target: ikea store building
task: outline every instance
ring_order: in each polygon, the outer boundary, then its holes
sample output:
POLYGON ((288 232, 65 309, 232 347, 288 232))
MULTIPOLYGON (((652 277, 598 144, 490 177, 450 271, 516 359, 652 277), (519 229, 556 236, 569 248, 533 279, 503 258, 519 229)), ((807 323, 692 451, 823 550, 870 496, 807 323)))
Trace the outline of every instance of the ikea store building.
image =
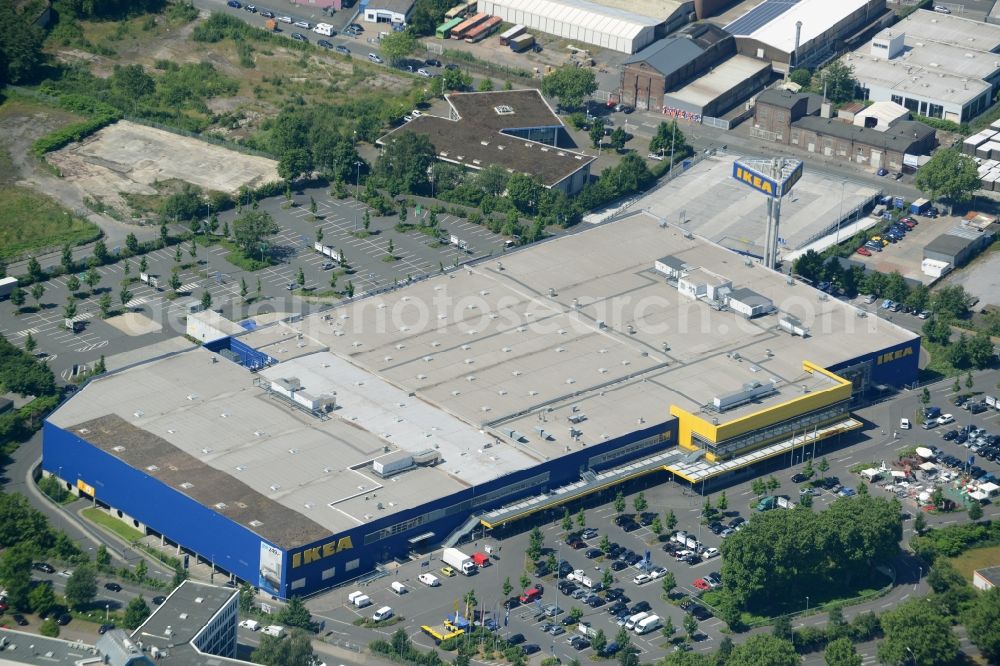
POLYGON ((53 413, 44 426, 43 470, 123 521, 280 598, 309 594, 367 574, 393 558, 457 543, 474 528, 491 530, 642 476, 669 471, 674 479, 702 489, 722 485, 800 447, 815 449, 864 425, 850 411, 864 391, 915 382, 920 337, 641 212, 623 219, 409 284, 392 292, 357 298, 319 314, 296 318, 213 340, 94 379, 53 413))

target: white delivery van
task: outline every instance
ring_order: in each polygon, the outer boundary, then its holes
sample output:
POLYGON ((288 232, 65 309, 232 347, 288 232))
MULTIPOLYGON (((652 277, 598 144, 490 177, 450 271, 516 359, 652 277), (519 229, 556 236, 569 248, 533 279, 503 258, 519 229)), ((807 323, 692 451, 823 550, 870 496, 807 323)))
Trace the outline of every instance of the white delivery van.
POLYGON ((349 592, 348 598, 349 602, 353 604, 355 599, 361 595, 365 594, 358 590, 356 590, 350 593, 349 592))
POLYGON ((266 635, 280 638, 285 635, 285 630, 283 626, 277 625, 270 625, 263 628, 262 632, 266 635))
POLYGON ((645 612, 640 612, 628 618, 624 627, 629 630, 634 630, 637 624, 649 616, 649 613, 645 612))
POLYGON ((388 606, 383 606, 374 612, 372 619, 373 621, 378 622, 386 620, 393 616, 393 609, 388 606))
POLYGON ((261 628, 260 624, 256 621, 251 619, 246 619, 241 621, 239 625, 242 628, 244 628, 254 632, 259 630, 261 628))
POLYGON ((407 587, 402 583, 398 581, 393 581, 391 584, 392 591, 399 595, 407 593, 408 591, 407 587))
POLYGON ((361 608, 368 606, 372 604, 370 597, 364 594, 358 596, 353 599, 353 603, 356 607, 361 608))
POLYGON ((635 627, 635 632, 640 635, 654 631, 661 626, 661 621, 659 617, 655 615, 650 615, 637 623, 635 627))
POLYGON ((422 583, 426 585, 431 587, 435 587, 440 585, 440 581, 435 575, 428 573, 423 573, 418 576, 418 580, 422 583))

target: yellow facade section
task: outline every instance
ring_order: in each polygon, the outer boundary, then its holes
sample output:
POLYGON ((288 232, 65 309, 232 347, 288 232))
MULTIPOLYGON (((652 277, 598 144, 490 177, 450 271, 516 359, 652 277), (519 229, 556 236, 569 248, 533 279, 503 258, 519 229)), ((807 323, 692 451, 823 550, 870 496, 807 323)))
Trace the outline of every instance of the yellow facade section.
MULTIPOLYGON (((832 373, 808 361, 803 361, 803 369, 810 373, 818 372, 836 381, 836 386, 800 396, 796 398, 725 423, 714 424, 709 420, 674 405, 670 406, 670 413, 678 419, 678 444, 685 449, 694 450, 698 448, 693 442, 693 435, 697 435, 713 444, 717 444, 758 429, 763 428, 830 405, 849 399, 853 390, 851 382, 832 373)), ((706 458, 715 462, 715 457, 706 453, 706 458)))

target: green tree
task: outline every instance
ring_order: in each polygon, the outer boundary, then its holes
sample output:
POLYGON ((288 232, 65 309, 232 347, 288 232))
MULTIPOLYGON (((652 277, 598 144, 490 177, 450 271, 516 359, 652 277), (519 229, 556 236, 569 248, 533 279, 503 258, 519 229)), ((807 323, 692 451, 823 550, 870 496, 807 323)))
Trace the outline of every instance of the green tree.
POLYGON ((767 490, 767 486, 766 482, 762 479, 754 479, 751 483, 751 490, 754 495, 759 498, 766 494, 767 490))
POLYGON ((73 319, 77 313, 77 309, 76 300, 72 294, 68 294, 66 302, 63 307, 63 317, 66 319, 73 319))
POLYGON ((969 296, 961 285, 949 285, 938 289, 931 295, 929 307, 934 314, 946 320, 964 318, 968 313, 969 296))
POLYGON ((969 638, 985 655, 989 663, 1000 663, 1000 588, 995 587, 985 592, 978 594, 963 614, 961 620, 968 634, 969 638))
POLYGON ((239 599, 239 603, 240 613, 245 615, 245 614, 249 613, 253 606, 254 592, 252 587, 248 584, 244 583, 240 588, 239 599))
POLYGON ((775 637, 767 634, 759 634, 751 637, 743 643, 735 647, 726 663, 726 666, 797 666, 801 665, 801 659, 790 642, 775 637))
POLYGON ((176 293, 180 288, 182 284, 179 274, 176 272, 172 272, 168 282, 170 287, 172 291, 176 293))
POLYGON ((728 508, 728 502, 725 491, 722 492, 717 502, 716 506, 719 511, 724 513, 728 508))
POLYGON ((190 257, 194 260, 197 256, 197 244, 192 240, 189 246, 188 252, 190 257))
POLYGON ((75 275, 70 275, 66 283, 66 287, 68 291, 72 294, 78 291, 80 287, 80 282, 79 278, 75 275))
POLYGON ((661 583, 663 591, 668 597, 676 586, 676 578, 673 572, 669 571, 661 577, 661 583))
POLYGON ((826 472, 830 470, 830 465, 825 457, 822 457, 817 467, 822 479, 827 477, 825 477, 826 472))
POLYGON ((641 513, 645 511, 648 507, 648 502, 645 497, 643 492, 640 492, 634 499, 633 504, 634 508, 637 513, 641 513))
POLYGON ((256 300, 260 301, 262 293, 262 285, 260 277, 257 277, 256 284, 256 300))
POLYGON ((277 619, 279 624, 312 632, 315 628, 311 615, 300 597, 293 596, 285 606, 278 612, 277 619))
POLYGON ((36 306, 40 307, 42 298, 46 290, 45 286, 42 282, 37 282, 32 285, 30 293, 32 297, 36 302, 36 306))
POLYGON ((244 278, 241 277, 240 286, 240 296, 241 300, 245 301, 248 294, 248 287, 244 278))
POLYGON ((589 132, 589 136, 592 142, 592 145, 595 149, 600 147, 605 135, 605 124, 603 119, 599 118, 595 118, 591 123, 591 126, 589 132))
POLYGON ((953 632, 948 618, 944 615, 930 602, 924 599, 911 599, 899 605, 894 609, 881 615, 881 625, 885 635, 877 650, 877 657, 883 664, 895 664, 914 663, 923 666, 942 666, 952 663, 959 651, 959 641, 953 632))
POLYGON ((676 627, 674 626, 672 618, 668 614, 664 619, 662 627, 661 632, 664 638, 671 639, 676 632, 676 627))
POLYGON ((520 586, 522 592, 530 586, 531 582, 531 578, 527 572, 523 572, 519 580, 520 586))
POLYGON ((148 572, 148 565, 144 559, 140 559, 135 568, 134 574, 136 579, 141 582, 146 580, 148 572))
POLYGON ((612 132, 609 138, 610 144, 616 151, 621 152, 625 149, 625 144, 630 137, 622 127, 616 127, 612 132))
POLYGON ((134 294, 128 289, 127 284, 123 283, 120 288, 119 295, 119 299, 122 306, 126 307, 128 302, 132 300, 134 294))
MULTIPOLYGON (((7 603, 15 609, 24 610, 29 610, 31 584, 32 547, 26 542, 6 549, 0 557, 0 584, 7 590, 7 603)), ((5 510, 1 516, 10 523, 4 526, 8 530, 16 530, 32 527, 33 520, 22 523, 5 510)), ((5 538, 6 544, 12 544, 11 540, 5 538)), ((44 527, 44 522, 39 523, 44 527)))
POLYGON ((494 90, 493 81, 488 77, 483 77, 480 81, 476 89, 480 92, 490 92, 494 90))
POLYGON ((14 1, 0 2, 0 85, 26 83, 37 76, 44 62, 43 46, 44 32, 33 23, 36 15, 29 11, 21 11, 22 6, 14 1))
POLYGON ((536 560, 540 557, 542 550, 544 538, 539 528, 536 526, 532 528, 529 534, 529 544, 526 553, 532 561, 536 560))
POLYGON ((666 157, 670 156, 672 151, 674 155, 686 155, 690 153, 691 149, 683 133, 679 128, 676 121, 673 120, 669 122, 660 122, 654 135, 650 141, 649 148, 649 153, 658 153, 666 157))
POLYGON ((123 621, 126 629, 135 630, 150 616, 151 610, 141 595, 132 599, 128 604, 126 608, 123 621))
POLYGON ((790 80, 803 88, 808 88, 812 80, 812 74, 808 69, 802 68, 797 68, 792 70, 789 76, 790 80))
POLYGON ((175 246, 174 259, 175 263, 180 264, 183 259, 182 252, 180 245, 175 246))
POLYGON ((970 520, 974 522, 980 520, 983 516, 983 512, 982 505, 975 501, 968 507, 968 515, 970 520))
POLYGON ((80 609, 95 598, 97 590, 97 582, 95 570, 90 564, 81 564, 75 569, 66 583, 64 595, 68 604, 73 608, 80 609))
POLYGON ((418 43, 412 31, 407 30, 396 32, 391 32, 380 40, 379 46, 384 56, 394 65, 411 54, 416 50, 418 43))
POLYGON ((45 619, 40 626, 39 631, 41 635, 52 638, 57 638, 60 634, 60 628, 54 618, 50 617, 45 619))
POLYGON ((863 659, 857 652, 852 641, 848 637, 843 637, 830 642, 826 647, 824 654, 824 658, 826 666, 861 666, 863 659))
POLYGON ((315 657, 309 635, 299 630, 293 630, 288 637, 282 638, 270 636, 263 636, 258 646, 251 655, 251 660, 255 663, 267 666, 312 666, 315 662, 315 657))
POLYGON ((683 627, 689 638, 693 639, 697 632, 698 628, 698 621, 692 614, 686 613, 683 620, 683 627))
POLYGON ((617 514, 621 514, 625 511, 626 505, 624 494, 619 489, 614 499, 613 505, 614 509, 617 514))
POLYGON ((601 583, 606 588, 610 588, 614 583, 614 577, 611 569, 609 568, 603 571, 601 583))
POLYGON ((99 297, 98 305, 102 318, 107 318, 109 314, 111 306, 111 295, 106 292, 99 297))
POLYGON ((62 248, 62 249, 60 262, 66 273, 71 273, 74 267, 74 263, 72 255, 72 245, 66 243, 62 248))
POLYGON ((967 201, 980 186, 980 181, 975 161, 969 156, 954 148, 942 148, 936 152, 926 164, 921 167, 917 174, 915 182, 917 188, 933 199, 941 199, 952 204, 967 201))
POLYGON ((371 218, 369 210, 365 209, 362 220, 362 227, 366 234, 369 232, 371 222, 371 218))
POLYGON ((399 191, 414 193, 421 191, 428 186, 428 170, 436 159, 435 149, 426 135, 407 131, 397 133, 383 149, 375 165, 375 173, 386 181, 390 187, 394 187, 399 191))
POLYGON ((11 293, 10 298, 11 302, 15 307, 19 312, 24 304, 26 299, 25 292, 21 287, 16 287, 11 293))
POLYGON ((606 554, 610 551, 611 547, 611 541, 609 536, 606 534, 601 537, 598 547, 602 552, 606 554))
POLYGON ((607 645, 608 641, 603 629, 598 629, 591 641, 591 645, 595 653, 600 653, 607 645))
POLYGON ((40 616, 45 616, 49 614, 56 605, 57 601, 51 584, 47 581, 43 581, 31 588, 28 598, 29 604, 32 610, 40 616))
POLYGON ((29 331, 25 338, 24 345, 24 350, 30 354, 32 354, 37 347, 37 343, 31 332, 29 331))
POLYGON ((772 635, 778 638, 788 641, 792 641, 793 637, 793 630, 790 617, 787 615, 780 615, 774 620, 772 631, 772 635))
POLYGON ((984 331, 979 331, 969 341, 967 347, 967 354, 969 363, 976 369, 984 369, 989 367, 992 363, 995 357, 993 350, 993 344, 988 333, 984 331))
POLYGON ((210 310, 212 306, 212 297, 210 292, 207 289, 203 291, 200 301, 203 310, 210 310))
POLYGON ((329 285, 332 290, 336 290, 337 285, 338 281, 338 273, 335 271, 331 271, 330 276, 329 285))
POLYGON ((84 276, 84 281, 88 286, 91 293, 93 293, 95 289, 100 282, 101 276, 94 266, 90 266, 84 276))
POLYGON ((573 523, 571 515, 568 508, 564 508, 563 516, 561 522, 561 529, 565 532, 570 532, 573 527, 573 523))
POLYGON ((582 529, 586 527, 586 517, 585 512, 582 507, 578 512, 576 516, 576 522, 578 527, 582 529))
POLYGON ((544 188, 538 181, 524 173, 513 173, 507 181, 507 198, 521 213, 528 214, 536 213, 544 188))
POLYGON ((650 530, 658 537, 662 536, 663 530, 663 525, 661 520, 659 516, 655 516, 650 524, 650 530))
POLYGON ((835 60, 819 71, 814 81, 818 87, 822 86, 828 99, 837 104, 849 101, 854 99, 857 86, 857 82, 853 73, 853 67, 845 65, 842 61, 835 60))
POLYGON ((667 533, 672 533, 678 524, 678 520, 673 510, 672 509, 667 512, 665 518, 665 522, 664 522, 667 533))
POLYGON ((509 597, 512 591, 513 591, 513 587, 510 581, 510 577, 506 577, 502 586, 502 591, 504 598, 509 597))
POLYGON ((584 98, 597 90, 596 78, 593 69, 567 65, 556 69, 542 79, 542 90, 544 94, 559 99, 560 106, 570 110, 578 108, 583 104, 584 98))
POLYGON ((259 210, 255 211, 249 211, 237 216, 233 223, 233 238, 246 257, 250 257, 262 252, 260 248, 265 239, 279 231, 279 227, 270 214, 266 211, 259 210))
POLYGON ((395 258, 394 249, 394 242, 391 237, 388 242, 387 249, 387 256, 391 258, 395 258))
POLYGON ((95 556, 95 564, 99 570, 107 569, 111 564, 111 556, 104 544, 99 545, 99 546, 95 556))
POLYGON ((352 282, 349 279, 345 292, 348 298, 353 298, 355 292, 355 288, 352 282))
POLYGON ((464 606, 470 609, 476 608, 480 604, 474 590, 469 590, 463 597, 463 602, 464 606))
POLYGON ((770 475, 766 482, 767 491, 772 493, 780 488, 780 483, 774 475, 770 475))
POLYGON ((569 616, 574 622, 579 622, 583 615, 583 611, 578 607, 574 607, 570 609, 569 616))
POLYGON ((931 395, 929 389, 925 386, 922 390, 921 394, 920 399, 921 404, 926 405, 930 403, 931 399, 931 395))
POLYGON ((918 535, 922 535, 926 529, 927 524, 925 515, 922 511, 918 512, 913 524, 914 532, 918 535))

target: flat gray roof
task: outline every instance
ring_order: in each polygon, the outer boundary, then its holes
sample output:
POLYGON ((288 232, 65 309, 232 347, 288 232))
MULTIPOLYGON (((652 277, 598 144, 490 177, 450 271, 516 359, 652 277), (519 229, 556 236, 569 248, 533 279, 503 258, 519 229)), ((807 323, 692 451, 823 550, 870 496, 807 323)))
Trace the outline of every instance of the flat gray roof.
POLYGON ((191 580, 186 580, 171 592, 164 603, 155 608, 149 618, 132 633, 132 638, 146 645, 155 645, 163 650, 171 645, 191 642, 220 610, 235 596, 240 593, 237 589, 217 586, 191 580), (170 635, 166 635, 169 627, 170 635))
POLYGON ((853 68, 855 77, 861 85, 879 86, 926 99, 941 100, 964 104, 979 97, 982 93, 991 89, 990 85, 979 79, 964 77, 930 67, 925 67, 915 63, 911 64, 897 58, 892 60, 879 59, 855 52, 845 56, 842 60, 845 65, 853 68))
MULTIPOLYGON (((894 61, 971 78, 985 79, 993 75, 999 68, 997 54, 989 51, 975 48, 964 42, 955 43, 932 40, 919 35, 906 34, 904 21, 902 30, 900 24, 876 34, 876 38, 890 39, 894 35, 905 34, 904 42, 905 46, 904 52, 893 58, 894 61)), ((856 52, 870 53, 871 41, 856 52)))
POLYGON ((0 627, 0 645, 6 641, 6 645, 0 652, 0 664, 29 664, 41 666, 46 665, 50 666, 60 664, 75 665, 82 660, 99 658, 100 654, 95 645, 77 641, 68 641, 0 627))
POLYGON ((944 14, 922 9, 918 9, 896 24, 893 29, 907 34, 907 43, 911 37, 928 41, 949 43, 973 49, 992 52, 1000 49, 1000 26, 961 17, 955 14, 944 14))
POLYGON ((924 249, 926 251, 938 252, 946 254, 956 254, 975 242, 976 238, 972 237, 960 236, 949 232, 938 236, 927 244, 924 249))
POLYGON ((676 91, 669 93, 668 96, 698 107, 706 106, 744 81, 757 75, 763 70, 770 69, 770 64, 741 54, 736 54, 693 81, 676 91))
MULTIPOLYGON (((859 319, 856 308, 756 264, 642 211, 623 219, 541 243, 388 292, 243 336, 265 343, 270 329, 289 353, 301 342, 306 350, 256 375, 201 348, 95 379, 49 418, 66 429, 107 414, 153 436, 199 463, 187 469, 213 480, 218 472, 272 502, 279 521, 288 509, 334 533, 594 444, 668 420, 671 404, 695 411, 750 381, 776 381, 777 394, 725 413, 728 420, 798 396, 804 383, 808 389, 825 388, 830 379, 804 371, 803 360, 827 366, 915 338, 914 334, 874 316, 859 319), (682 297, 652 266, 667 253, 694 271, 720 276, 772 300, 779 311, 753 320, 682 297), (268 391, 271 378, 296 377, 311 394, 336 392, 338 408, 323 419, 303 412, 268 391), (402 450, 413 452, 437 447, 443 462, 401 473, 388 481, 371 471, 372 460, 402 450), (796 315, 812 331, 810 338, 790 337, 777 328, 783 314, 796 315), (579 438, 568 436, 568 418, 575 415, 579 438)), ((174 473, 162 479, 209 507, 229 500, 226 483, 210 481, 185 489, 174 473)), ((281 546, 298 545, 293 535, 281 546)), ((111 452, 128 461, 127 451, 111 452)))

